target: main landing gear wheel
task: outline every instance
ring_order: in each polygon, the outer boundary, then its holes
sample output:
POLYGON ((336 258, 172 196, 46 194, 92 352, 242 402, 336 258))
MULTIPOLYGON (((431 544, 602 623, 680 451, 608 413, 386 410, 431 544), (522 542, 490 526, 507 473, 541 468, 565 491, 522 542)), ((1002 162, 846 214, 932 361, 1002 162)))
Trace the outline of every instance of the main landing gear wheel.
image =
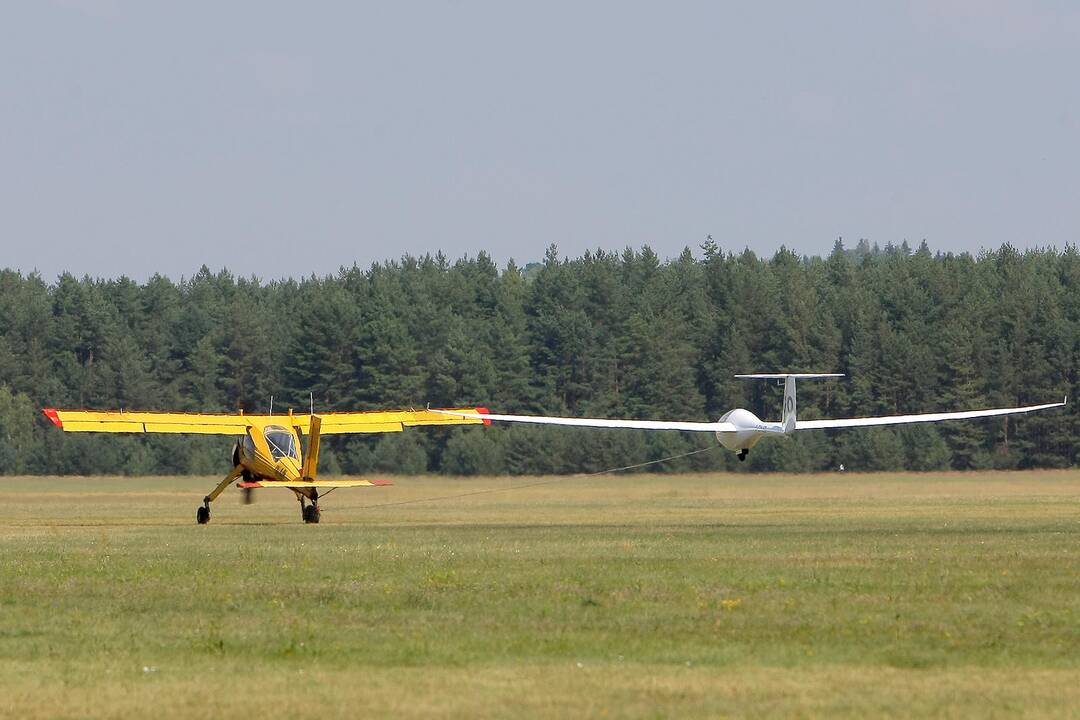
POLYGON ((197 510, 196 518, 198 524, 207 524, 210 519, 210 512, 208 506, 200 506, 197 510))
POLYGON ((314 524, 320 523, 321 513, 317 505, 305 505, 302 510, 303 519, 305 523, 314 524))
POLYGON ((738 452, 737 456, 740 461, 745 461, 748 454, 748 449, 744 448, 738 452))

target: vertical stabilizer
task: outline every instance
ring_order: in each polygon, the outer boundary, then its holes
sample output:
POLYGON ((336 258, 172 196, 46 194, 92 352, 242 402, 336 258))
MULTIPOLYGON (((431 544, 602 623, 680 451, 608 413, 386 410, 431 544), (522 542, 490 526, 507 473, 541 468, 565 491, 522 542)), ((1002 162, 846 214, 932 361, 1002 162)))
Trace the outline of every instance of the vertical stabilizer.
POLYGON ((756 374, 738 374, 734 377, 749 379, 783 379, 785 383, 784 401, 781 424, 783 432, 788 435, 796 430, 796 397, 795 382, 796 378, 813 379, 819 379, 843 377, 842 373, 758 373, 756 374))
POLYGON ((784 401, 782 419, 783 430, 785 434, 794 432, 796 425, 796 400, 795 377, 789 374, 785 379, 784 401))

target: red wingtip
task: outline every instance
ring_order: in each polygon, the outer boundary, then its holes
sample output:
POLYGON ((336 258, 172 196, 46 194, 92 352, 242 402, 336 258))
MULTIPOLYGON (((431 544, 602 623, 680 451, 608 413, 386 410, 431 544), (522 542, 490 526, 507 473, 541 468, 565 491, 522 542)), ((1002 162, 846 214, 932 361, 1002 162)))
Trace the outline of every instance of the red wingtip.
POLYGON ((48 408, 43 410, 44 415, 56 426, 62 429, 63 425, 55 409, 48 408))
MULTIPOLYGON (((485 415, 490 414, 490 410, 485 407, 477 407, 476 409, 477 413, 481 415, 485 415)), ((491 420, 486 419, 482 420, 484 425, 491 425, 491 420)))
POLYGON ((393 484, 392 481, 384 479, 372 479, 368 481, 374 486, 389 486, 393 484))

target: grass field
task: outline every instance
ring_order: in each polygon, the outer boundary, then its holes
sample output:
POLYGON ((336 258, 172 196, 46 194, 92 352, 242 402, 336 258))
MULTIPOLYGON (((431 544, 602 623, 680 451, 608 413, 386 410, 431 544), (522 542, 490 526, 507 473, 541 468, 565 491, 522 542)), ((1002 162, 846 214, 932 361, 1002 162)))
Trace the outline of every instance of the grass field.
POLYGON ((354 717, 1080 717, 1080 472, 970 474, 766 476, 616 476, 572 479, 523 489, 410 504, 378 505, 530 483, 536 479, 398 478, 394 487, 336 491, 323 501, 323 523, 305 527, 290 492, 265 490, 253 506, 240 506, 235 490, 221 497, 208 527, 194 524, 195 507, 216 478, 2 478, 5 513, 0 533, 0 717, 354 717))

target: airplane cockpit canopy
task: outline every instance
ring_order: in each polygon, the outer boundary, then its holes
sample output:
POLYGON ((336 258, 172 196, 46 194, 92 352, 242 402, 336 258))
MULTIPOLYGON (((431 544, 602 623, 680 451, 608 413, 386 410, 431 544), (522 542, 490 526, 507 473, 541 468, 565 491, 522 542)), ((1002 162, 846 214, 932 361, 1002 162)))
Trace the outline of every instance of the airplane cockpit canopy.
POLYGON ((286 456, 299 460, 299 449, 297 445, 295 436, 292 432, 285 428, 280 426, 267 426, 264 431, 265 437, 273 458, 276 461, 286 456))

